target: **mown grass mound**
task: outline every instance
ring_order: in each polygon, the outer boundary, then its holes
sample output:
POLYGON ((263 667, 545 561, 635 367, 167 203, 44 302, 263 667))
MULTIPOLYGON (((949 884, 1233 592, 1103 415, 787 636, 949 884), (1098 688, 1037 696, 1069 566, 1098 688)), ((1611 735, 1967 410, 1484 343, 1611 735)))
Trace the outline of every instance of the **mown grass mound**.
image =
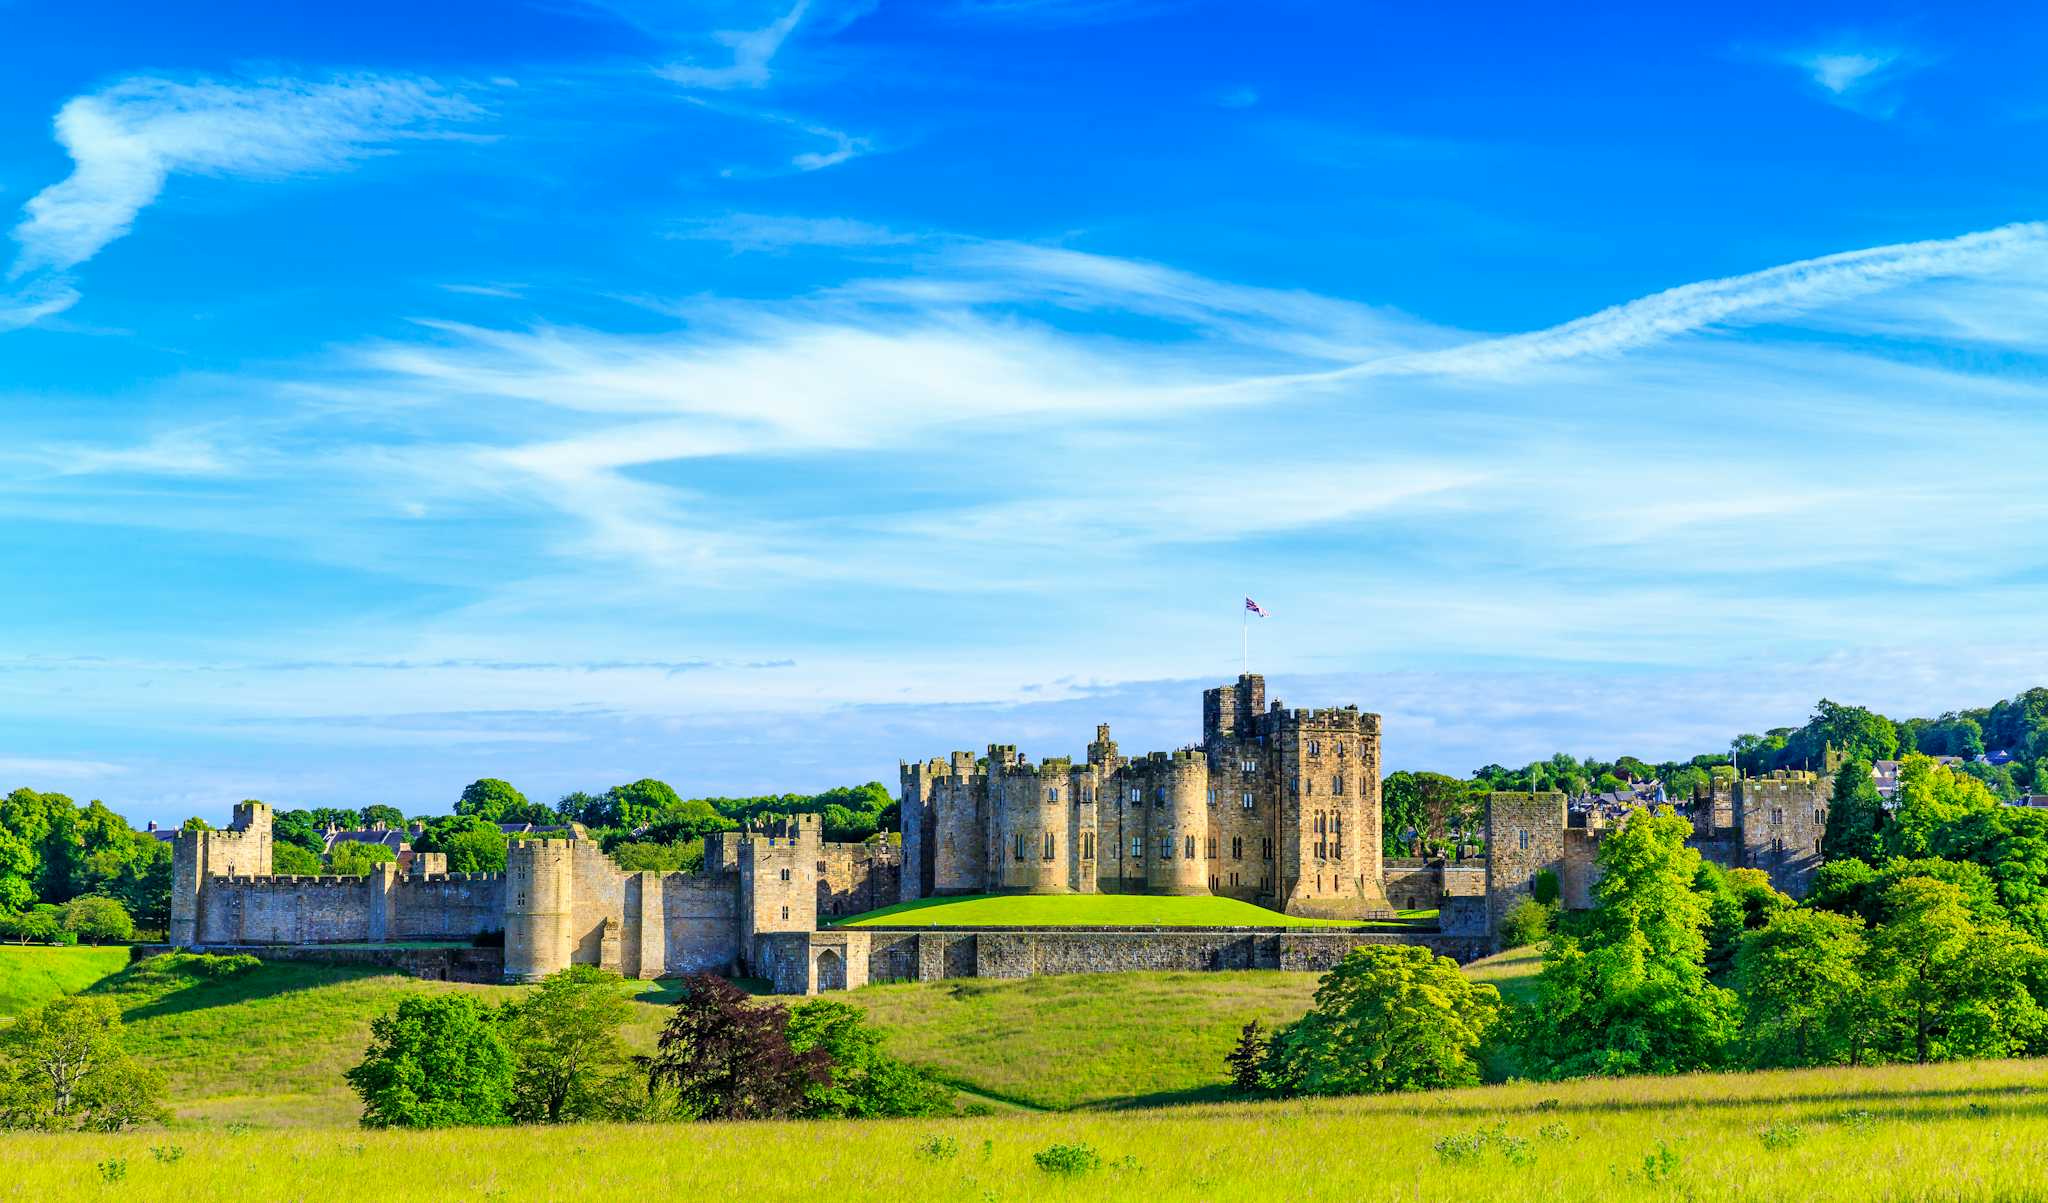
POLYGON ((899 903, 835 922, 838 927, 895 926, 975 927, 980 926, 1162 926, 1193 927, 1403 927, 1432 924, 1438 915, 1434 910, 1402 912, 1397 921, 1368 922, 1318 919, 1287 915, 1240 900, 1209 896, 1183 897, 1117 894, 1071 895, 983 895, 931 898, 899 903))
POLYGON ((1516 1203, 1543 1200, 1885 1203, 1935 1199, 1972 1203, 2038 1199, 2048 1170, 2048 1076, 2039 1064, 2006 1062, 1532 1084, 1367 1099, 1198 1106, 1132 1113, 1023 1114, 944 1120, 446 1130, 433 1132, 295 1131, 0 1136, 0 1198, 66 1203, 116 1197, 218 1203, 284 1198, 315 1203, 443 1203, 450 1199, 645 1200, 684 1194, 735 1199, 821 1198, 846 1203, 973 1200, 1077 1200, 1115 1197, 1241 1203, 1286 1199, 1516 1203))
POLYGON ((130 960, 127 946, 92 947, 0 946, 0 1018, 14 1017, 62 995, 76 993, 123 969, 130 960))

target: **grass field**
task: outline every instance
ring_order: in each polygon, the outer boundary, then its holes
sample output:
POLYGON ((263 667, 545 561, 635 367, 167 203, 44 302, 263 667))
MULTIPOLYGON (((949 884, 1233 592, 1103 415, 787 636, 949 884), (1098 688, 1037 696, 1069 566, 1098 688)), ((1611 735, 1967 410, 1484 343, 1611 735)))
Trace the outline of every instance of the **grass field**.
MULTIPOLYGON (((1310 974, 1240 973, 1143 973, 871 986, 843 997, 865 1008, 887 1034, 890 1051, 938 1074, 967 1093, 968 1099, 1039 1109, 1096 1108, 1181 1102, 1221 1097, 1221 1059, 1242 1023, 1255 1016, 1276 1025, 1304 1012, 1318 980, 1310 974)), ((167 1074, 172 1104, 181 1124, 297 1127, 353 1124, 359 1105, 339 1075, 362 1056, 371 1020, 411 993, 454 990, 494 999, 516 997, 521 988, 425 982, 362 968, 279 962, 224 979, 193 978, 144 961, 89 986, 122 1007, 131 1049, 167 1074)), ((640 998, 628 1040, 649 1049, 675 995, 671 984, 632 984, 640 998)), ((24 976, 44 952, 72 951, 0 947, 0 980, 24 976)), ((1533 970, 1533 963, 1510 954, 1470 966, 1469 973, 1499 981, 1533 970)))
POLYGON ((202 1203, 494 1200, 829 1199, 836 1203, 1143 1198, 1151 1200, 1520 1203, 1543 1200, 1871 1203, 1931 1199, 1976 1203, 2041 1199, 2048 1168, 2048 1078, 2038 1063, 2005 1063, 1495 1086, 1455 1092, 1322 1102, 1193 1106, 1140 1112, 1023 1114, 945 1120, 639 1127, 605 1126, 386 1133, 349 1130, 0 1136, 0 1200, 176 1199, 202 1203), (1041 1170, 1033 1154, 1072 1142, 1092 1146, 1101 1164, 1075 1176, 1041 1170))
POLYGON ((837 922, 840 927, 887 926, 1186 926, 1345 927, 1404 926, 1435 921, 1436 910, 1400 912, 1400 921, 1391 923, 1317 919, 1286 915, 1243 901, 1219 897, 1177 897, 1150 895, 1099 894, 1091 895, 988 895, 930 898, 895 904, 837 922))
POLYGON ((127 966, 130 957, 126 946, 88 947, 0 946, 0 1017, 13 1016, 64 994, 77 992, 127 966))

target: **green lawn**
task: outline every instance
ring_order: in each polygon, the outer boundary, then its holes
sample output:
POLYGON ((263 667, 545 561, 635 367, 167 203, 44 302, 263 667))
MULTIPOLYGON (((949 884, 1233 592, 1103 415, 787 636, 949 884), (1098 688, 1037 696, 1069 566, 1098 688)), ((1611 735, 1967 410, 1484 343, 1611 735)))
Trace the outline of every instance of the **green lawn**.
POLYGON ((1212 896, 1182 897, 1120 894, 1020 895, 1013 894, 930 898, 895 904, 836 922, 839 927, 890 926, 1073 926, 1298 927, 1402 927, 1434 921, 1437 911, 1400 912, 1401 921, 1379 923, 1290 916, 1242 901, 1212 896))
POLYGON ((126 946, 98 947, 61 947, 0 945, 0 1017, 13 1017, 61 995, 78 992, 127 966, 130 952, 126 946))
POLYGON ((196 1131, 0 1136, 0 1200, 76 1203, 123 1199, 216 1203, 287 1200, 303 1203, 446 1203, 453 1199, 603 1203, 700 1196, 729 1200, 817 1199, 845 1203, 1137 1199, 1167 1203, 1269 1203, 1273 1200, 1494 1203, 1669 1203, 1679 1199, 1724 1203, 2015 1203, 2041 1199, 2048 1176, 2048 1074, 2040 1063, 1996 1062, 1511 1085, 1374 1098, 1179 1107, 1145 1112, 1016 1114, 954 1119, 398 1131, 196 1131), (1056 1144, 1087 1144, 1100 1160, 1092 1171, 1066 1176, 1041 1170, 1034 1157, 1056 1144))
MULTIPOLYGON (((889 1050, 940 1075, 968 1093, 966 1101, 997 1100, 1029 1108, 1060 1109, 1149 1105, 1220 1097, 1224 1054, 1243 1023, 1255 1017, 1275 1026, 1303 1013, 1318 981, 1314 974, 1256 971, 1219 973, 1140 973, 878 985, 839 996, 866 1009, 887 1034, 889 1050)), ((340 1074, 362 1056, 370 1021, 410 994, 461 990, 493 1001, 518 997, 526 988, 428 982, 367 968, 276 961, 225 979, 194 976, 175 960, 152 960, 130 967, 85 987, 122 1007, 131 1049, 167 1074, 171 1106, 183 1125, 252 1124, 265 1127, 347 1125, 359 1109, 340 1074)), ((673 983, 628 983, 638 1000, 628 1042, 649 1050, 675 994, 673 983)), ((1526 954, 1509 954, 1472 965, 1470 973, 1510 989, 1536 965, 1526 954)), ((0 967, 20 952, 73 951, 0 949, 0 967)))

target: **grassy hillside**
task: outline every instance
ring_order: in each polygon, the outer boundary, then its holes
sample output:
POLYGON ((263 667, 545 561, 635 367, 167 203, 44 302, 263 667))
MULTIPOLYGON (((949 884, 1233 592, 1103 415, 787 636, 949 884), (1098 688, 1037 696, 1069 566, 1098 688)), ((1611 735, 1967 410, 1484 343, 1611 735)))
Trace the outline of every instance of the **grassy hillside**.
MULTIPOLYGON (((1216 1098, 1220 1091, 1221 1059, 1240 1025, 1255 1015, 1274 1025, 1305 1011, 1317 979, 1309 974, 1248 973, 1146 973, 874 986, 848 994, 888 1032, 891 1051, 940 1074, 974 1096, 1036 1108, 1104 1107, 1216 1098)), ((435 983, 359 968, 279 962, 217 980, 171 970, 178 962, 157 960, 127 968, 89 987, 122 1007, 132 1049, 167 1073, 175 1111, 183 1122, 293 1127, 353 1123, 359 1107, 339 1075, 360 1058, 370 1022, 410 993, 465 990, 493 1000, 517 997, 522 988, 435 983)), ((673 987, 635 983, 640 998, 629 1040, 651 1049, 673 987)), ((1472 967, 1493 981, 1531 967, 1511 954, 1472 967)), ((43 950, 0 949, 0 968, 28 963, 13 954, 43 950)))
MULTIPOLYGON (((1321 927, 1406 926, 1316 919, 1285 915, 1244 901, 1218 897, 1175 897, 1151 895, 1096 894, 1092 895, 988 895, 930 898, 895 904, 837 922, 842 927, 883 926, 1256 926, 1321 927)), ((1436 911, 1401 912, 1403 920, 1434 921, 1436 911)))
POLYGON ((443 1203, 450 1199, 640 1200, 699 1194, 722 1199, 819 1198, 844 1202, 1137 1198, 1233 1203, 1289 1199, 1374 1203, 1419 1200, 1502 1203, 1554 1200, 1869 1203, 1930 1199, 1983 1203, 2038 1199, 2048 1174, 2048 1093, 2039 1064, 1986 1063, 1491 1087, 1435 1094, 1308 1103, 1202 1106, 1133 1113, 1024 1114, 948 1120, 463 1130, 411 1134, 352 1131, 0 1136, 0 1200, 177 1199, 201 1203, 271 1199, 443 1203), (1066 1177, 1041 1170, 1033 1155, 1068 1142, 1093 1146, 1101 1165, 1066 1177))
POLYGON ((124 968, 130 959, 127 947, 90 947, 0 946, 0 1018, 17 1015, 63 994, 75 993, 124 968))

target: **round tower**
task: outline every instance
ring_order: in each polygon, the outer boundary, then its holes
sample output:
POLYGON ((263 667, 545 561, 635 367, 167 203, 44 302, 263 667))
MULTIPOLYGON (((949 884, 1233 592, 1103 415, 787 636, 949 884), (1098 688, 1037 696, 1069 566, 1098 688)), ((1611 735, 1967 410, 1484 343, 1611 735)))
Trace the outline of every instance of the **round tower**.
POLYGON ((1147 892, 1168 895, 1208 895, 1207 825, 1207 757, 1201 750, 1184 750, 1168 755, 1155 754, 1144 763, 1144 802, 1147 812, 1147 892))
POLYGON ((1053 894, 1071 892, 1067 864, 1071 854, 1066 809, 1070 802, 1070 762, 1060 758, 1036 766, 1020 763, 1006 767, 1001 778, 997 811, 1002 839, 998 851, 1002 889, 1010 893, 1053 894))
POLYGON ((505 979, 514 982, 534 982, 569 965, 572 948, 572 840, 515 839, 509 845, 505 885, 505 979))

